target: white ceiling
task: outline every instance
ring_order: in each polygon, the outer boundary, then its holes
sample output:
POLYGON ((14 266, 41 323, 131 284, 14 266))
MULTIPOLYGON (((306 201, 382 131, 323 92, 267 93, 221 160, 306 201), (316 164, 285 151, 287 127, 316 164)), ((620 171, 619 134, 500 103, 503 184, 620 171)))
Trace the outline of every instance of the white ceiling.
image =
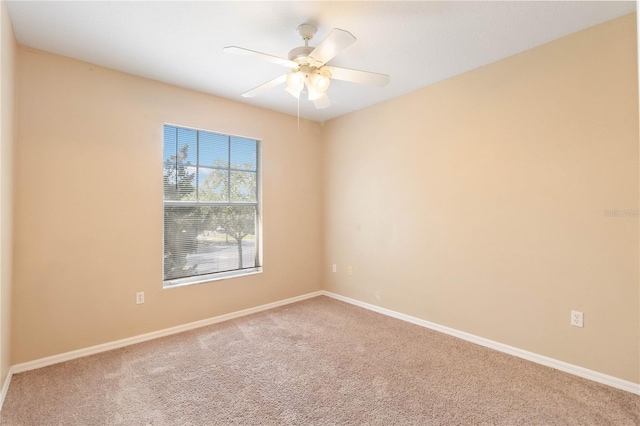
POLYGON ((297 115, 297 101, 280 86, 249 100, 241 97, 242 93, 287 71, 281 66, 247 57, 223 54, 223 47, 233 45, 285 57, 292 48, 303 44, 295 30, 301 23, 311 23, 319 29, 311 45, 315 45, 335 27, 350 31, 359 40, 329 63, 333 65, 389 74, 392 82, 384 88, 364 86, 334 80, 328 92, 332 102, 331 107, 317 111, 307 99, 300 101, 300 117, 321 122, 383 101, 531 48, 588 27, 635 11, 635 1, 548 2, 488 2, 370 1, 280 2, 92 1, 88 2, 38 1, 9 1, 8 5, 18 43, 137 75, 290 114, 297 115))

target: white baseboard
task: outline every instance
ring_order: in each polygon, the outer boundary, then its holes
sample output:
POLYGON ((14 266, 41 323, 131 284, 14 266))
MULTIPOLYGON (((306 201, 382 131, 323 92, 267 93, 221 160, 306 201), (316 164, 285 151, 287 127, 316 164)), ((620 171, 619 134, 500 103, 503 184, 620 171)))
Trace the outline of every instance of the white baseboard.
POLYGON ((64 353, 14 365, 10 368, 0 391, 0 411, 1 411, 13 374, 24 372, 79 358, 115 349, 158 338, 175 334, 194 329, 244 316, 315 297, 324 294, 320 291, 310 293, 259 306, 214 317, 166 329, 148 333, 69 352, 64 353))
POLYGON ((0 411, 1 411, 5 398, 7 394, 8 390, 14 371, 13 372, 13 367, 10 367, 4 382, 0 391, 0 411))
POLYGON ((202 327, 282 306, 318 296, 323 295, 388 316, 444 333, 449 335, 521 358, 600 383, 640 395, 640 384, 631 382, 561 361, 487 339, 468 333, 417 318, 371 304, 323 290, 251 308, 153 332, 47 357, 15 365, 10 368, 0 393, 0 411, 7 393, 12 375, 23 372, 107 351, 202 327))
POLYGON ((465 332, 414 317, 354 299, 323 290, 320 293, 329 297, 398 319, 421 326, 471 342, 486 347, 524 359, 587 379, 619 389, 640 395, 640 384, 628 381, 585 368, 531 352, 504 344, 487 339, 465 332))
MULTIPOLYGON (((155 339, 210 325, 278 307, 322 295, 322 291, 317 291, 311 293, 239 311, 157 331, 102 344, 47 357, 23 363, 17 364, 11 367, 10 374, 15 374, 83 357, 155 339)), ((2 390, 1 401, 8 388, 8 380, 2 390)))

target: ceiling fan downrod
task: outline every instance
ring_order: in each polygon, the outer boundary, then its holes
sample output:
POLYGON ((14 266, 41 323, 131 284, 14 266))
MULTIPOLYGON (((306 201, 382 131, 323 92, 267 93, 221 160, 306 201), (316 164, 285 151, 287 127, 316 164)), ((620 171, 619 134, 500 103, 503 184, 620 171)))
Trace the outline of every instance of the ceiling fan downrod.
POLYGON ((291 50, 288 55, 289 60, 293 61, 299 64, 299 65, 308 64, 310 60, 309 55, 315 48, 309 46, 309 42, 313 37, 317 31, 316 27, 312 25, 308 24, 303 24, 297 27, 297 31, 303 40, 305 44, 304 46, 297 47, 291 50))

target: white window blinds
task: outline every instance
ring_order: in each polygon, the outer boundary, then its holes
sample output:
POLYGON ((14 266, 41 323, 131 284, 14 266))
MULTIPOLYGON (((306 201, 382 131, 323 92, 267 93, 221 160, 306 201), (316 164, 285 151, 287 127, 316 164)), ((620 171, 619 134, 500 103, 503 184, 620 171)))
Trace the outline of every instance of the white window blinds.
POLYGON ((164 125, 164 285, 168 286, 185 284, 213 279, 221 275, 228 276, 254 270, 260 267, 259 244, 260 229, 259 202, 259 141, 250 139, 174 126, 164 125))

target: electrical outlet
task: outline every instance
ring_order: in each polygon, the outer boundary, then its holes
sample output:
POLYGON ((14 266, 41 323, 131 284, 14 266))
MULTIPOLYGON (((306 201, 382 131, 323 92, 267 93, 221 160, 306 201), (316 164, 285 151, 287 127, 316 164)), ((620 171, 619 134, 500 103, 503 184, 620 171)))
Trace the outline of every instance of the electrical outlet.
POLYGON ((571 325, 574 326, 579 327, 583 327, 583 313, 578 311, 571 311, 571 325))
POLYGON ((337 265, 335 264, 332 265, 332 270, 334 273, 337 272, 337 265))
POLYGON ((144 299, 144 292, 137 292, 136 295, 136 304, 143 304, 145 300, 144 299))
POLYGON ((352 266, 348 266, 348 275, 351 275, 349 276, 353 275, 353 270, 352 266))

